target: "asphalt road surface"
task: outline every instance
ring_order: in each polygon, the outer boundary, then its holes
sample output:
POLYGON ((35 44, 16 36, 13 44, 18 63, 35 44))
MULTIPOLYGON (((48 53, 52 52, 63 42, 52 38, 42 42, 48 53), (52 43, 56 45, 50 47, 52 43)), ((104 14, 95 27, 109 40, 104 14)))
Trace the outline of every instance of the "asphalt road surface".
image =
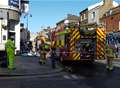
MULTIPOLYGON (((120 88, 120 67, 118 66, 114 67, 114 71, 112 72, 110 72, 106 71, 105 66, 103 63, 96 62, 95 64, 91 65, 81 65, 75 68, 75 70, 71 73, 63 71, 62 71, 55 73, 49 75, 49 74, 45 76, 41 75, 36 75, 14 76, 8 77, 10 76, 4 77, 0 77, 0 88, 120 88)), ((30 60, 29 61, 29 57, 22 57, 22 59, 21 60, 19 56, 19 63, 22 63, 22 61, 24 65, 25 63, 29 64, 32 60, 34 64, 38 62, 31 59, 35 59, 35 57, 30 58, 30 60), (28 61, 26 61, 26 58, 28 58, 28 61)), ((33 66, 35 67, 39 66, 37 65, 38 66, 33 66)), ((118 64, 120 63, 118 62, 117 62, 118 64)))

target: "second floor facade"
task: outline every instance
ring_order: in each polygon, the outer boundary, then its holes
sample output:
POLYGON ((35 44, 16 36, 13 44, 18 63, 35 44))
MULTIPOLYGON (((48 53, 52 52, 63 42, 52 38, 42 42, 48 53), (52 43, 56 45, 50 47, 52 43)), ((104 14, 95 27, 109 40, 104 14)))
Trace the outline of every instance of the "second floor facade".
POLYGON ((86 9, 81 12, 80 13, 80 19, 81 17, 80 21, 81 25, 85 26, 83 25, 86 24, 84 25, 89 24, 87 25, 93 24, 91 26, 94 24, 100 25, 101 24, 100 19, 100 17, 101 19, 103 15, 112 8, 116 7, 117 5, 118 7, 118 3, 114 1, 110 0, 104 0, 100 2, 92 5, 88 7, 86 8, 88 9, 86 9), (84 17, 84 20, 81 18, 84 17))

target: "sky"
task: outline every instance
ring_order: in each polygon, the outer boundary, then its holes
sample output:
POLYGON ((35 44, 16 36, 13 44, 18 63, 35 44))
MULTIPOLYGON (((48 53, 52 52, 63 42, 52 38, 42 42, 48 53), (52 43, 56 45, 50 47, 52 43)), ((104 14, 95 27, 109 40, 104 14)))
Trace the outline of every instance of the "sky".
MULTIPOLYGON (((34 32, 38 32, 40 31, 44 28, 47 28, 48 26, 53 27, 55 27, 57 22, 58 22, 63 19, 67 17, 67 14, 71 14, 79 16, 80 11, 84 10, 86 8, 91 5, 101 1, 103 0, 30 0, 29 10, 29 14, 33 15, 31 16, 33 17, 29 16, 28 19, 28 28, 30 31, 36 33, 34 32)), ((27 24, 27 18, 22 17, 21 20, 23 23, 27 24)), ((120 3, 120 0, 114 0, 116 1, 120 3)))

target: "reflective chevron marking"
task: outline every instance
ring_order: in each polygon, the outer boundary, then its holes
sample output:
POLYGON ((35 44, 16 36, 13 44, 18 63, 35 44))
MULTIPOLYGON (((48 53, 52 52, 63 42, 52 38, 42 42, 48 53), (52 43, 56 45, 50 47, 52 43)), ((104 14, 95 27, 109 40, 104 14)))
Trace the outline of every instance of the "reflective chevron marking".
POLYGON ((104 59, 105 55, 105 31, 104 31, 100 29, 98 29, 97 32, 97 59, 104 59))
POLYGON ((74 41, 70 41, 70 45, 73 46, 75 44, 74 41))
POLYGON ((76 54, 75 52, 73 55, 73 59, 76 55, 76 54))
POLYGON ((100 36, 101 34, 101 37, 105 35, 102 31, 98 30, 97 32, 100 36))
POLYGON ((75 39, 79 34, 78 30, 77 32, 76 30, 76 34, 72 36, 71 40, 74 41, 72 40, 76 40, 75 39))
POLYGON ((80 54, 76 54, 76 56, 72 58, 74 58, 74 60, 80 60, 80 54))
POLYGON ((76 37, 77 41, 80 37, 80 34, 76 37))
POLYGON ((71 36, 75 36, 74 35, 77 31, 78 30, 74 30, 71 36))
MULTIPOLYGON (((70 50, 72 53, 75 49, 76 42, 80 37, 80 35, 79 30, 75 29, 72 29, 72 31, 70 37, 71 37, 70 42, 70 50)), ((80 58, 80 54, 76 53, 73 53, 69 56, 71 56, 72 60, 79 60, 80 58)))

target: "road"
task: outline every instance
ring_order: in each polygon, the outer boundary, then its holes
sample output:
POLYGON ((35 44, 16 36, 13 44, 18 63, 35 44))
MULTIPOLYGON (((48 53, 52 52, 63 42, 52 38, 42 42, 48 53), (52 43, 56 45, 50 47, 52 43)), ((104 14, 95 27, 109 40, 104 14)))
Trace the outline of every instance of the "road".
MULTIPOLYGON (((65 72, 66 71, 54 72, 46 75, 40 74, 34 75, 36 74, 31 75, 17 76, 10 76, 0 77, 0 88, 119 88, 120 86, 120 67, 116 66, 113 72, 110 72, 106 71, 105 66, 103 63, 96 62, 95 64, 91 65, 81 65, 75 69, 73 73, 65 72)), ((17 59, 19 63, 20 64, 25 66, 26 63, 26 65, 30 64, 32 65, 26 68, 26 69, 29 68, 30 70, 33 66, 34 71, 39 69, 38 68, 42 66, 40 65, 38 65, 36 57, 19 57, 17 59), (36 68, 38 69, 35 69, 36 68)), ((52 70, 49 65, 48 63, 46 66, 48 65, 48 69, 50 72, 50 68, 52 70)), ((119 63, 120 63, 120 62, 116 62, 119 63)), ((16 65, 19 66, 21 65, 16 65)), ((42 69, 44 68, 39 68, 42 69)), ((43 65, 42 67, 44 67, 43 65)))

